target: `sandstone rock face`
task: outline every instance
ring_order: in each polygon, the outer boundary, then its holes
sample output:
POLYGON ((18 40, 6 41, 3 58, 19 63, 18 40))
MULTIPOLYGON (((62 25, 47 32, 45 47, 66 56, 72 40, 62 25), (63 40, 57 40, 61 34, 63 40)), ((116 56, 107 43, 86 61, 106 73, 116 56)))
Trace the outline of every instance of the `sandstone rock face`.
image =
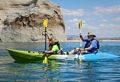
POLYGON ((42 23, 44 18, 48 18, 49 22, 48 28, 47 29, 49 34, 55 35, 60 41, 64 41, 66 40, 64 32, 65 30, 64 22, 63 21, 63 17, 60 10, 59 6, 58 6, 54 4, 48 0, 0 0, 0 33, 0 41, 3 42, 40 42, 44 41, 44 36, 42 34, 44 30, 43 24, 42 23))

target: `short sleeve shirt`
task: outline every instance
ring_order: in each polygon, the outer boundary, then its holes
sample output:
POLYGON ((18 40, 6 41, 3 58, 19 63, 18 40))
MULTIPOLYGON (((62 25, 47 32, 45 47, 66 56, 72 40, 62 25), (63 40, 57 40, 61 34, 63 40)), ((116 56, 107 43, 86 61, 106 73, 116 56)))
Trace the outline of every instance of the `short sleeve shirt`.
POLYGON ((90 47, 91 45, 93 48, 97 48, 97 41, 96 40, 92 40, 91 43, 90 47))

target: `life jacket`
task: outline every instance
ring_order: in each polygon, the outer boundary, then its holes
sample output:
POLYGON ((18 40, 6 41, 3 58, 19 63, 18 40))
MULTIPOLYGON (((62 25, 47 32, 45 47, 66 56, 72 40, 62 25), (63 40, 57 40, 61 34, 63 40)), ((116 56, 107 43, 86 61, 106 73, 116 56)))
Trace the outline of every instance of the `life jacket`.
POLYGON ((95 40, 97 41, 97 49, 99 49, 100 48, 99 41, 95 39, 91 39, 93 40, 88 40, 86 43, 84 48, 86 48, 90 47, 92 41, 95 40))
POLYGON ((60 48, 61 50, 59 42, 55 42, 52 46, 52 44, 49 44, 49 50, 52 50, 52 47, 55 45, 57 45, 60 51, 60 48))
POLYGON ((60 44, 59 42, 55 42, 56 45, 58 46, 59 50, 61 49, 60 44))
POLYGON ((97 43, 97 49, 101 48, 100 47, 99 41, 97 40, 96 39, 97 43))
POLYGON ((88 39, 85 44, 84 48, 86 48, 90 47, 91 43, 90 39, 89 41, 88 39))

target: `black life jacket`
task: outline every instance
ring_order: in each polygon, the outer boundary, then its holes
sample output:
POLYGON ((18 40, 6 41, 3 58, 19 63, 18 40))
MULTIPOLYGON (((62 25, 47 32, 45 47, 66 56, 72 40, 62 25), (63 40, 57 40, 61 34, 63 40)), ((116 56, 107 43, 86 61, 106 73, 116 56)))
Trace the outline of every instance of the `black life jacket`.
POLYGON ((59 42, 55 42, 52 46, 52 44, 49 44, 49 50, 51 50, 54 45, 57 45, 60 51, 60 48, 61 50, 59 42))

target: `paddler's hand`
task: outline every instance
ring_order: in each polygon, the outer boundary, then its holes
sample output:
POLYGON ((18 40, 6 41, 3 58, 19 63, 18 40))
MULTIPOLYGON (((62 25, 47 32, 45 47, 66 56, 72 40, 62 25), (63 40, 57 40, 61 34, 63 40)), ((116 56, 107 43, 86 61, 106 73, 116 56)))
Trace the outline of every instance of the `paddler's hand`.
POLYGON ((43 54, 47 54, 48 52, 49 51, 44 51, 43 54))
POLYGON ((81 39, 82 35, 80 32, 80 37, 81 39))
POLYGON ((84 48, 80 48, 80 51, 86 51, 86 49, 84 48))

